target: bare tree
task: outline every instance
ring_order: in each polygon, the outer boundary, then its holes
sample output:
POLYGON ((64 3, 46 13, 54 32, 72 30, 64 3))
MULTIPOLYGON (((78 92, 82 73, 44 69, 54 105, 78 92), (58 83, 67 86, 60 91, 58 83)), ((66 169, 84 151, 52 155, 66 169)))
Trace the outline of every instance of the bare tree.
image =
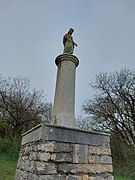
POLYGON ((134 146, 135 144, 135 71, 131 71, 124 69, 119 72, 111 73, 100 73, 100 74, 96 76, 96 79, 94 83, 91 84, 95 91, 96 89, 96 93, 93 98, 86 101, 83 106, 83 111, 84 109, 85 113, 90 115, 91 119, 95 122, 96 126, 109 130, 120 135, 124 142, 125 142, 129 145, 134 146))
POLYGON ((20 78, 18 77, 13 79, 9 78, 7 79, 1 78, 0 85, 0 124, 1 128, 0 128, 4 133, 8 131, 9 131, 10 135, 13 136, 17 136, 34 126, 43 121, 47 122, 49 123, 51 111, 51 103, 47 103, 42 91, 38 91, 34 89, 31 89, 30 84, 30 80, 27 78, 20 78))

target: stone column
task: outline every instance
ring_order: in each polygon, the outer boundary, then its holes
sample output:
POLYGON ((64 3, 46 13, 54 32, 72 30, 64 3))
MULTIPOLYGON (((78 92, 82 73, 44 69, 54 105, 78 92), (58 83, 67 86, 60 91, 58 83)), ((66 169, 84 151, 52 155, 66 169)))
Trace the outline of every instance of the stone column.
POLYGON ((67 127, 74 127, 75 117, 74 118, 75 102, 75 81, 76 67, 78 66, 79 62, 78 58, 76 56, 69 54, 64 54, 60 55, 56 58, 55 62, 58 67, 57 72, 57 76, 55 93, 54 104, 53 109, 51 122, 54 124, 67 127))

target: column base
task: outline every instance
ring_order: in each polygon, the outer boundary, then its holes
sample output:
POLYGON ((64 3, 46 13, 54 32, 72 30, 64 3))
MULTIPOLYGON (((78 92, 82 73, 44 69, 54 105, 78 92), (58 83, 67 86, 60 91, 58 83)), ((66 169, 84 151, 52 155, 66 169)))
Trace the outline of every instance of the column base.
POLYGON ((51 119, 51 124, 53 125, 57 125, 73 128, 75 125, 75 118, 73 116, 66 114, 59 114, 57 115, 53 115, 51 119))

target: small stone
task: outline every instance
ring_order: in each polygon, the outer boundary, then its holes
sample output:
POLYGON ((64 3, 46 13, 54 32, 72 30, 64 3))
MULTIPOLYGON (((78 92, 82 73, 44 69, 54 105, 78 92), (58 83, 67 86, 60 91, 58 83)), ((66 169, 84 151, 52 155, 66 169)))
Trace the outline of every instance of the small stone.
POLYGON ((63 173, 70 173, 75 174, 76 172, 76 166, 72 164, 59 164, 58 166, 58 170, 63 173))
POLYGON ((61 175, 57 174, 58 175, 40 175, 40 179, 38 180, 66 180, 66 176, 65 175, 61 175))
POLYGON ((97 171, 97 167, 94 163, 93 165, 87 164, 61 164, 58 166, 58 170, 62 172, 63 173, 70 173, 74 174, 79 173, 86 173, 84 174, 91 173, 96 173, 97 171))
POLYGON ((25 170, 29 171, 30 165, 30 160, 29 159, 25 161, 25 165, 24 170, 25 170))
POLYGON ((73 145, 73 163, 88 163, 88 145, 82 145, 77 144, 73 145))
POLYGON ((82 180, 81 176, 71 175, 69 176, 68 177, 67 175, 66 180, 82 180))
POLYGON ((113 174, 105 173, 101 175, 97 175, 89 177, 89 180, 114 180, 114 177, 111 175, 113 174))
POLYGON ((112 158, 109 156, 103 155, 105 156, 101 156, 100 162, 106 164, 112 164, 112 158))
POLYGON ((68 143, 63 143, 57 142, 54 149, 54 152, 72 152, 72 145, 68 143))
POLYGON ((66 180, 82 180, 82 177, 81 176, 71 175, 69 176, 68 176, 66 180))
POLYGON ((48 174, 56 174, 57 173, 55 165, 52 163, 39 162, 41 161, 37 162, 35 162, 36 170, 38 174, 45 174, 43 175, 48 174))
POLYGON ((89 153, 92 154, 97 154, 97 147, 91 146, 89 146, 89 153))
POLYGON ((38 146, 38 150, 41 151, 50 152, 54 152, 55 144, 55 142, 46 142, 48 143, 40 144, 38 146))
POLYGON ((26 157, 30 155, 31 150, 30 146, 26 146, 23 151, 23 156, 27 156, 26 157))
POLYGON ((98 166, 98 173, 104 173, 105 172, 112 173, 113 171, 112 165, 100 164, 98 166))
POLYGON ((90 164, 95 164, 99 163, 99 159, 100 159, 98 155, 90 155, 88 159, 90 164))
POLYGON ((95 177, 91 176, 90 178, 89 176, 89 180, 96 180, 95 177))
POLYGON ((21 178, 21 172, 18 168, 16 171, 15 180, 20 180, 21 178))
POLYGON ((31 147, 31 151, 35 151, 34 152, 38 150, 37 145, 32 145, 31 147))
POLYGON ((70 153, 56 153, 51 155, 51 160, 58 162, 72 162, 72 157, 70 153))
POLYGON ((40 180, 40 179, 37 175, 30 173, 28 173, 28 180, 40 180))
POLYGON ((104 155, 111 155, 111 151, 110 148, 100 147, 99 147, 97 151, 97 154, 104 155))
POLYGON ((35 173, 36 169, 35 165, 35 161, 30 161, 30 165, 29 170, 31 173, 35 173))
POLYGON ((86 164, 82 165, 83 164, 77 166, 77 172, 88 174, 86 173, 96 173, 97 171, 97 166, 94 164, 86 164))
POLYGON ((17 168, 19 169, 21 165, 22 157, 20 155, 17 163, 17 168))
POLYGON ((51 156, 50 153, 44 153, 40 152, 38 155, 38 160, 43 161, 48 161, 49 160, 51 156))
POLYGON ((37 160, 37 153, 32 151, 30 154, 30 160, 37 160))
POLYGON ((83 175, 82 180, 88 180, 89 176, 88 178, 88 175, 83 175))

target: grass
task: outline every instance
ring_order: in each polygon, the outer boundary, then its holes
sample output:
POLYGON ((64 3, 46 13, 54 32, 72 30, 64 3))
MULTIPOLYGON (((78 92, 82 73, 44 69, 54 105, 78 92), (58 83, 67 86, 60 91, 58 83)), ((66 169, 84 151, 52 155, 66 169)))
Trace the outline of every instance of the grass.
POLYGON ((0 180, 14 180, 14 179, 16 168, 18 157, 20 146, 20 140, 19 138, 14 139, 4 138, 0 138, 0 180))
POLYGON ((114 179, 117 180, 134 180, 134 179, 127 176, 117 175, 119 176, 115 176, 114 179))
POLYGON ((130 160, 130 163, 128 162, 127 161, 128 165, 127 166, 121 165, 118 166, 118 163, 117 166, 113 164, 114 172, 115 177, 114 175, 115 178, 113 179, 118 180, 135 180, 135 163, 133 158, 132 163, 130 160))
POLYGON ((4 154, 0 154, 0 180, 14 180, 15 173, 17 161, 17 158, 9 156, 9 155, 4 154))
POLYGON ((135 171, 134 161, 132 164, 127 167, 121 166, 123 167, 119 167, 119 168, 115 166, 113 166, 114 170, 114 176, 115 178, 113 179, 118 180, 135 180, 135 173, 134 169, 135 171))

